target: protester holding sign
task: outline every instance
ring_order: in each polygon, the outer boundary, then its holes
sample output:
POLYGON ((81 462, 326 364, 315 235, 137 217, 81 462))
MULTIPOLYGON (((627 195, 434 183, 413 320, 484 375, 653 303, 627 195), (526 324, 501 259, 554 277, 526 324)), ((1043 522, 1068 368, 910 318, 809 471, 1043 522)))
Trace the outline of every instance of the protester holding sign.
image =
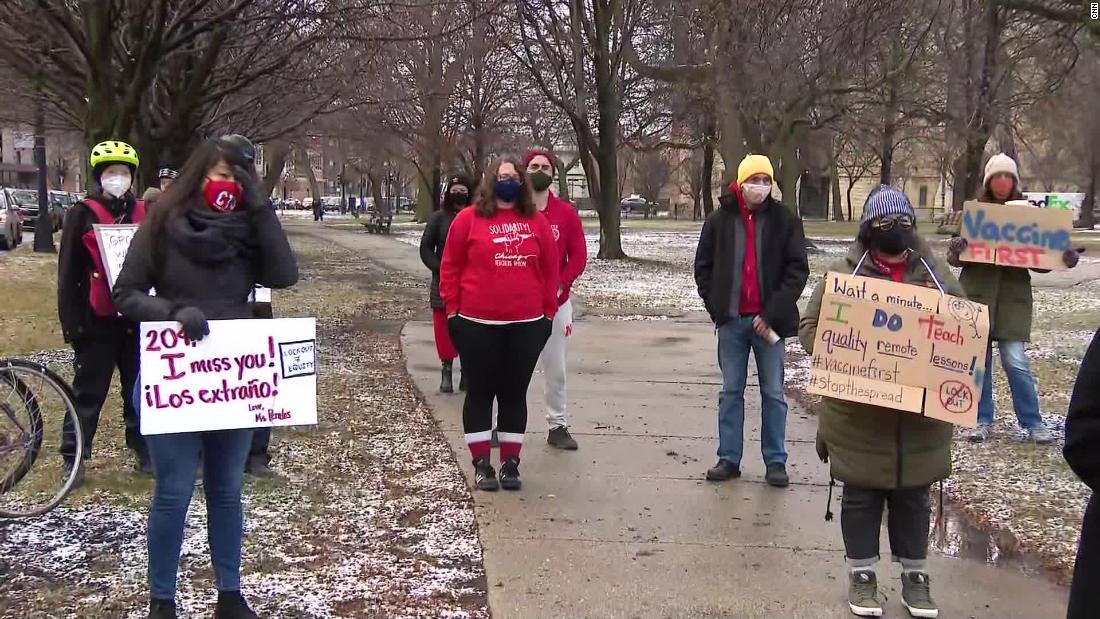
MULTIPOLYGON (((134 224, 142 221, 146 207, 132 194, 132 182, 139 164, 138 154, 130 145, 117 141, 105 141, 91 149, 90 164, 96 188, 66 214, 58 263, 58 312, 65 341, 72 345, 74 353, 74 376, 72 384, 77 415, 81 422, 84 435, 83 459, 74 484, 84 483, 83 462, 89 458, 102 407, 107 397, 115 367, 118 371, 123 394, 130 393, 138 377, 138 336, 135 323, 120 317, 112 301, 107 271, 93 225, 134 224)), ((122 404, 127 447, 134 453, 137 469, 145 474, 152 471, 145 443, 139 431, 139 414, 125 396, 122 404)), ((74 435, 71 428, 66 425, 62 442, 62 451, 67 468, 71 469, 75 455, 74 435)))
POLYGON ((721 206, 704 223, 696 254, 694 272, 699 294, 717 328, 719 365, 724 379, 718 405, 718 462, 705 474, 709 481, 723 481, 740 477, 745 410, 744 396, 750 350, 755 357, 762 400, 761 452, 766 466, 766 483, 782 488, 790 484, 786 467, 785 430, 788 409, 784 392, 785 338, 798 334, 798 301, 808 279, 808 263, 801 219, 772 197, 773 169, 769 158, 751 154, 738 165, 737 181, 720 200, 721 206))
MULTIPOLYGON (((831 476, 844 482, 841 517, 842 532, 849 569, 849 607, 857 616, 882 616, 875 567, 878 561, 881 520, 885 505, 889 508, 888 528, 892 552, 902 566, 902 600, 914 617, 938 617, 938 610, 931 596, 927 559, 931 484, 950 475, 952 424, 892 408, 825 397, 819 419, 817 446, 819 456, 830 463, 831 476)), ((864 207, 859 234, 845 259, 829 267, 832 271, 939 289, 943 293, 962 296, 962 289, 947 266, 935 258, 917 232, 915 214, 905 194, 891 187, 882 186, 872 193, 864 207)), ((826 278, 815 290, 800 324, 799 337, 806 351, 813 356, 826 278)))
MULTIPOLYGON (((979 404, 978 427, 966 435, 969 440, 982 443, 990 438, 995 414, 993 387, 992 341, 997 341, 1002 365, 1006 374, 1018 422, 1030 440, 1040 444, 1049 444, 1054 440, 1050 430, 1046 427, 1041 417, 1036 385, 1026 354, 1025 345, 1030 339, 1033 309, 1033 300, 1030 273, 1027 268, 962 261, 961 257, 968 247, 968 241, 960 236, 952 239, 948 252, 948 262, 963 269, 959 278, 968 298, 988 306, 991 320, 990 341, 985 360, 984 384, 979 404)), ((1016 161, 1001 152, 992 157, 986 165, 983 186, 977 198, 981 202, 999 204, 1024 199, 1019 189, 1019 175, 1016 161)), ((1078 252, 1068 248, 1061 257, 1067 268, 1074 268, 1078 261, 1078 252)))
MULTIPOLYGON (((439 273, 449 229, 457 213, 470 203, 473 184, 465 175, 457 174, 450 177, 447 183, 440 209, 429 218, 420 243, 420 255, 423 263, 432 273, 429 295, 433 316, 434 335, 437 351, 442 367, 440 393, 453 393, 453 361, 458 355, 447 329, 447 318, 446 309, 439 292, 439 273)), ((464 381, 460 379, 460 389, 464 388, 464 381)))
POLYGON ((1066 422, 1064 455, 1071 468, 1092 491, 1084 516, 1070 596, 1068 619, 1092 619, 1100 605, 1100 590, 1096 586, 1100 581, 1100 501, 1096 494, 1100 487, 1100 331, 1097 331, 1082 362, 1073 391, 1066 422))
MULTIPOLYGON (((252 318, 249 296, 256 284, 280 289, 294 284, 299 276, 295 258, 273 210, 258 194, 255 171, 242 156, 240 148, 224 139, 204 141, 187 161, 176 181, 165 191, 157 207, 135 236, 115 288, 115 301, 124 316, 140 322, 176 321, 188 340, 201 340, 209 333, 208 320, 252 318), (155 286, 157 297, 147 294, 155 286)), ((147 439, 157 479, 148 525, 149 580, 151 595, 150 618, 175 617, 176 577, 187 511, 192 494, 200 450, 203 458, 210 547, 218 594, 216 618, 256 618, 240 594, 240 569, 243 522, 241 492, 244 469, 252 436, 251 428, 149 435, 147 439)))
POLYGON ((529 178, 517 158, 505 157, 487 169, 474 207, 461 210, 451 225, 440 269, 440 293, 446 307, 450 330, 469 381, 463 411, 464 435, 473 459, 476 488, 487 491, 520 489, 520 454, 527 423, 527 391, 537 360, 550 335, 551 323, 558 308, 559 256, 549 222, 534 206, 529 178), (490 461, 493 403, 497 403, 501 466, 499 482, 490 461))

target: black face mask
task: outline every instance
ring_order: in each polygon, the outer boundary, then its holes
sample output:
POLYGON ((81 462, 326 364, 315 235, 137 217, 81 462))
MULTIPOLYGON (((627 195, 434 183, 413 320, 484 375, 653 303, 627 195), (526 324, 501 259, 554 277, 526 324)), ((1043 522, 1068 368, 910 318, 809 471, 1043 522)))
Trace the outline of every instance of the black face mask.
POLYGON ((872 230, 869 238, 868 249, 888 255, 898 255, 912 248, 914 242, 912 229, 904 229, 899 226, 895 226, 889 230, 872 230))
POLYGON ((445 199, 445 205, 453 209, 458 209, 464 207, 469 204, 470 198, 469 193, 453 193, 447 192, 445 199))

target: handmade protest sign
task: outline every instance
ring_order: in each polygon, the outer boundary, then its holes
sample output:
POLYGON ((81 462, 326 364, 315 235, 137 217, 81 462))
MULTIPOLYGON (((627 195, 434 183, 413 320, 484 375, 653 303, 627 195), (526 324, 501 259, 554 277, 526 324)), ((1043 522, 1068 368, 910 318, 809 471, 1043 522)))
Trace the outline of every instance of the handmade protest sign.
POLYGON ((1027 268, 1066 270, 1062 257, 1063 252, 1070 248, 1074 212, 1065 209, 1010 206, 970 201, 965 203, 960 233, 968 242, 968 247, 959 257, 964 261, 1027 268))
POLYGON ((970 428, 977 424, 977 406, 981 391, 989 326, 988 309, 983 305, 949 295, 941 295, 938 289, 830 272, 826 279, 811 365, 809 393, 920 414, 970 428))
POLYGON ((121 272, 128 249, 139 226, 130 224, 109 225, 95 224, 93 228, 110 288, 113 289, 117 276, 121 272))
POLYGON ((198 343, 184 338, 179 324, 172 322, 141 323, 141 432, 146 435, 256 427, 316 424, 316 324, 313 318, 209 321, 210 334, 198 343))

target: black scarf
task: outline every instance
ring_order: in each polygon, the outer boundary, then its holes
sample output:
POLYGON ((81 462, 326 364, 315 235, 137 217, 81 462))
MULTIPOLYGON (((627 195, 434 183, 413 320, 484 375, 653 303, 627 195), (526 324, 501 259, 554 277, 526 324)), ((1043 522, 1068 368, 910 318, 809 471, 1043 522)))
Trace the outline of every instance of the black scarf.
POLYGON ((183 214, 171 218, 167 224, 168 235, 183 254, 193 261, 204 264, 217 264, 240 258, 252 259, 255 247, 247 215, 242 212, 220 213, 203 207, 189 209, 183 214))

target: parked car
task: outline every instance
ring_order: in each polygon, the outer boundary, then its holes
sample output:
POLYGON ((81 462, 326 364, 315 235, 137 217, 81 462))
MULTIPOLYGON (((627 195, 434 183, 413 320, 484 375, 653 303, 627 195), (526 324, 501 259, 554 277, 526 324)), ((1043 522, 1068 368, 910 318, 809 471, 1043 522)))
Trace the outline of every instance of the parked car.
MULTIPOLYGON (((39 212, 37 190, 25 189, 3 188, 3 192, 8 202, 15 206, 19 210, 25 229, 34 229, 37 223, 39 212)), ((51 202, 50 207, 50 222, 52 231, 60 230, 63 216, 63 208, 51 202)))
POLYGON ((63 226, 65 217, 71 209, 79 200, 75 193, 60 191, 49 191, 51 202, 55 204, 55 207, 60 208, 60 215, 58 225, 55 231, 63 226))
POLYGON ((340 210, 342 201, 341 196, 322 196, 321 201, 323 207, 326 212, 335 212, 340 210))
POLYGON ((8 200, 6 192, 0 191, 0 250, 9 250, 21 244, 23 235, 23 225, 21 215, 15 205, 8 200))
POLYGON ((643 214, 647 213, 649 206, 648 202, 643 198, 637 195, 631 195, 621 200, 621 207, 624 214, 643 214))

